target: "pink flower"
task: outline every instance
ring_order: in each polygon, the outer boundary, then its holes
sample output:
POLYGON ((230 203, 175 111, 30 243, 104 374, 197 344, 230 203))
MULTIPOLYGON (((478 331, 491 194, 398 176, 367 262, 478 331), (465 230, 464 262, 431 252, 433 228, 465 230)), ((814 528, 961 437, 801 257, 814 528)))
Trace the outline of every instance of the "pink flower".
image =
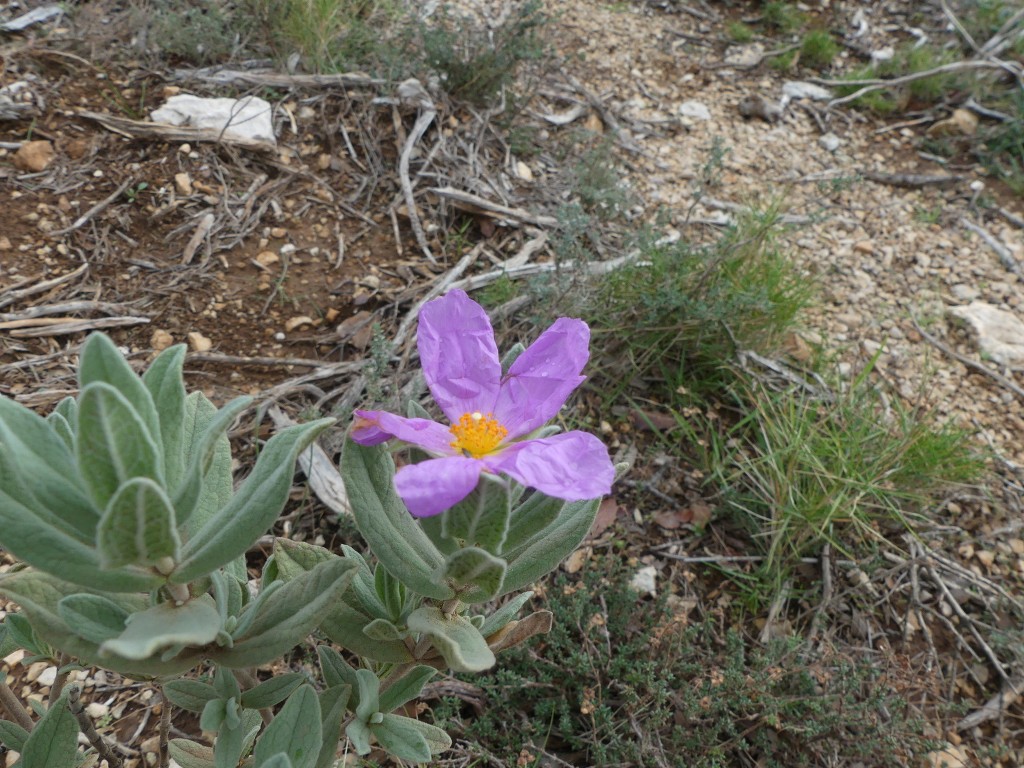
POLYGON ((393 437, 418 447, 435 457, 400 469, 395 476, 395 487, 414 517, 435 516, 459 502, 475 488, 482 472, 508 475, 521 484, 557 498, 576 502, 609 494, 615 473, 603 442, 588 433, 574 431, 539 439, 522 439, 554 417, 574 389, 586 378, 580 374, 589 356, 589 328, 581 319, 560 318, 517 358, 504 377, 490 320, 483 308, 458 289, 424 305, 419 315, 418 346, 427 386, 449 422, 448 426, 428 419, 403 417, 382 411, 357 411, 352 438, 362 445, 376 445, 393 437))

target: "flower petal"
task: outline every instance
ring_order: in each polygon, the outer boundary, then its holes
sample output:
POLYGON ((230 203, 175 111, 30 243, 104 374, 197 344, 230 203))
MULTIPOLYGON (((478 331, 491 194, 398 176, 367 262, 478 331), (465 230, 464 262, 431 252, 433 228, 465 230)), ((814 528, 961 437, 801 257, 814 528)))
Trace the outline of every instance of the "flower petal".
POLYGON ((572 501, 580 501, 600 497, 609 493, 614 479, 614 469, 604 444, 594 436, 578 430, 545 438, 520 442, 482 460, 491 471, 507 474, 520 483, 554 497, 572 501))
POLYGON ((413 516, 424 517, 436 515, 450 508, 466 497, 476 487, 480 474, 484 467, 481 461, 467 457, 456 456, 429 460, 403 467, 395 474, 395 488, 413 516))
POLYGON ((383 411, 370 411, 358 410, 354 412, 356 417, 351 436, 354 441, 362 445, 375 445, 393 438, 415 445, 435 454, 448 455, 455 453, 451 445, 454 438, 449 429, 443 425, 428 419, 403 417, 383 411))
POLYGON ((541 426, 555 416, 570 394, 586 378, 580 374, 589 357, 589 328, 582 320, 561 317, 517 358, 502 381, 493 412, 495 416, 508 430, 511 438, 526 434, 541 426))
POLYGON ((465 413, 476 411, 487 413, 493 410, 501 376, 500 361, 490 321, 484 309, 461 290, 453 290, 443 297, 426 303, 420 311, 418 321, 418 347, 425 379, 433 397, 447 417, 454 423, 465 413))

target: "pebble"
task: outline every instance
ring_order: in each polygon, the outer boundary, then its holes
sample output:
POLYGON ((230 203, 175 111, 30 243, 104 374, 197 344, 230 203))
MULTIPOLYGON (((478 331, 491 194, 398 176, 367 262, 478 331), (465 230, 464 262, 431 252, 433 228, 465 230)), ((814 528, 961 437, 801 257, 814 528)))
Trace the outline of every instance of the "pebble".
POLYGON ((828 132, 818 138, 818 143, 822 148, 831 153, 833 153, 842 145, 842 140, 832 132, 828 132))
POLYGON ((276 264, 281 260, 278 254, 272 251, 261 251, 255 258, 256 262, 262 266, 267 267, 276 264))
POLYGON ((189 174, 183 172, 175 175, 174 178, 175 187, 178 194, 184 196, 189 196, 193 194, 193 185, 189 174))
POLYGON ((174 342, 173 336, 165 330, 161 329, 155 329, 152 334, 150 340, 150 345, 154 351, 160 352, 171 346, 174 342))
POLYGON ((694 100, 688 100, 679 105, 679 112, 681 116, 702 121, 708 121, 712 119, 712 115, 710 109, 702 102, 694 100))
POLYGON ((213 344, 211 340, 199 332, 195 331, 188 333, 188 343, 194 352, 207 352, 212 348, 213 344))
POLYGON ((277 227, 270 230, 270 236, 275 239, 282 239, 287 236, 287 230, 283 228, 277 227))
POLYGON ((310 325, 313 323, 313 319, 307 316, 297 316, 286 321, 284 327, 285 331, 289 333, 304 325, 310 325))
POLYGON ((55 156, 55 152, 52 143, 46 140, 37 140, 23 143, 13 157, 13 163, 17 169, 28 172, 40 172, 46 169, 52 162, 55 156))

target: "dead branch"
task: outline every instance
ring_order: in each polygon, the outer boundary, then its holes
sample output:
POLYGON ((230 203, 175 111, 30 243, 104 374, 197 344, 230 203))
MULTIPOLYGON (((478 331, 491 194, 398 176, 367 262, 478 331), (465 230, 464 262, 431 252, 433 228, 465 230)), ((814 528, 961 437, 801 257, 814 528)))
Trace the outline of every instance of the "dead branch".
POLYGON ((58 325, 48 325, 43 327, 10 331, 10 335, 15 338, 32 338, 64 335, 100 329, 120 327, 150 323, 150 317, 125 316, 93 319, 74 319, 58 325))
POLYGON ((178 69, 173 74, 173 80, 197 80, 208 83, 277 88, 328 88, 371 87, 385 85, 387 81, 371 77, 362 73, 318 74, 286 74, 270 71, 250 71, 223 69, 216 67, 210 67, 199 69, 178 69))
POLYGON ((966 180, 965 176, 946 174, 919 174, 885 173, 869 170, 860 170, 860 175, 871 181, 892 186, 906 188, 916 188, 932 186, 940 187, 951 186, 966 180))
POLYGON ((996 254, 1003 267, 1014 274, 1019 276, 1022 275, 1022 268, 1009 249, 1001 242, 985 229, 963 217, 960 222, 965 228, 976 234, 989 245, 996 254))
POLYGON ((986 722, 1000 717, 1009 707, 1013 705, 1024 691, 1024 676, 1017 676, 1005 682, 1000 692, 987 701, 982 707, 965 717, 956 724, 956 731, 961 732, 972 729, 986 722))
POLYGON ((489 216, 518 223, 528 223, 543 227, 554 227, 558 225, 558 220, 553 217, 530 213, 524 209, 512 208, 490 201, 476 195, 450 187, 432 187, 430 191, 444 198, 452 200, 454 205, 461 210, 476 214, 489 216))
MULTIPOLYGON (((409 133, 401 154, 399 164, 399 178, 404 197, 411 226, 420 249, 432 264, 438 264, 428 245, 417 211, 415 199, 409 174, 409 167, 412 153, 416 145, 435 118, 437 113, 433 102, 419 81, 412 79, 400 84, 398 89, 400 98, 405 102, 416 104, 420 111, 413 128, 409 133)), ((396 232, 396 242, 401 243, 396 232)))
POLYGON ((59 237, 76 230, 80 228, 114 202, 130 187, 134 185, 134 179, 129 179, 124 182, 110 195, 102 200, 84 213, 69 226, 62 229, 52 231, 46 234, 49 237, 59 237))
POLYGON ((0 294, 0 308, 8 306, 24 298, 44 292, 70 281, 84 274, 88 268, 88 264, 83 264, 76 269, 58 277, 36 283, 27 287, 7 291, 6 295, 0 294))
MULTIPOLYGON (((299 467, 308 478, 310 487, 318 498, 333 512, 340 517, 352 516, 352 507, 342 480, 332 460, 315 440, 308 450, 302 452, 298 458, 299 467)), ((268 412, 276 427, 281 428, 297 423, 276 406, 272 406, 268 412)))

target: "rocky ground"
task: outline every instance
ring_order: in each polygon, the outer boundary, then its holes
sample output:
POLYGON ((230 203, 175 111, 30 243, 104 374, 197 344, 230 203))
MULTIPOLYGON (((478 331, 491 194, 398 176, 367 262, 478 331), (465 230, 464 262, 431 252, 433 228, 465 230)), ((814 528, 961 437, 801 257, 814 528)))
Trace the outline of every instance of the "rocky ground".
MULTIPOLYGON (((474 143, 481 115, 437 99, 438 117, 412 155, 420 238, 399 182, 401 159, 425 105, 387 103, 393 91, 387 84, 260 82, 231 87, 153 67, 152 58, 130 48, 114 60, 99 52, 132 37, 116 7, 98 3, 3 38, 4 72, 0 87, 23 81, 18 112, 0 123, 3 228, 0 232, 0 393, 43 411, 74 390, 74 355, 86 329, 104 328, 142 364, 156 351, 178 340, 190 343, 189 382, 219 401, 238 393, 341 412, 358 402, 375 321, 392 334, 416 303, 448 283, 502 267, 543 264, 565 164, 549 151, 522 157, 474 143), (214 96, 252 91, 268 96, 275 107, 276 146, 255 148, 181 133, 170 137, 139 126, 167 97, 185 92, 214 96), (457 187, 478 196, 470 203, 423 191, 428 187, 457 187), (459 246, 437 236, 468 216, 470 224, 459 246), (481 207, 479 198, 514 210, 481 207)), ((979 443, 994 448, 1002 478, 982 503, 951 502, 942 513, 957 531, 944 545, 955 564, 977 578, 1015 586, 1024 566, 1019 500, 1024 460, 1024 289, 1024 204, 970 160, 940 163, 921 149, 934 124, 952 116, 952 107, 883 121, 785 88, 807 73, 774 71, 763 57, 784 43, 761 39, 738 45, 724 33, 724 23, 758 12, 755 7, 563 1, 548 32, 562 62, 535 80, 529 110, 539 142, 557 144, 579 129, 607 135, 633 223, 650 222, 662 210, 668 236, 707 241, 740 210, 779 201, 790 225, 780 237, 821 295, 788 352, 798 364, 817 344, 833 350, 842 375, 854 376, 877 355, 875 373, 904 398, 971 428, 979 443), (1004 324, 994 331, 969 318, 986 312, 1004 324)), ((94 713, 134 749, 129 763, 139 765, 153 745, 145 741, 153 707, 144 688, 81 672, 93 688, 94 713)), ((876 5, 857 21, 858 3, 835 3, 819 12, 850 35, 839 69, 904 37, 910 4, 876 5)), ((18 693, 44 696, 55 669, 4 660, 18 693)), ((482 19, 497 18, 499 4, 465 2, 482 19)), ((977 707, 999 686, 962 696, 977 707)), ((949 740, 985 740, 989 731, 968 731, 949 740)), ((954 123, 942 129, 953 142, 968 139, 954 123)))

